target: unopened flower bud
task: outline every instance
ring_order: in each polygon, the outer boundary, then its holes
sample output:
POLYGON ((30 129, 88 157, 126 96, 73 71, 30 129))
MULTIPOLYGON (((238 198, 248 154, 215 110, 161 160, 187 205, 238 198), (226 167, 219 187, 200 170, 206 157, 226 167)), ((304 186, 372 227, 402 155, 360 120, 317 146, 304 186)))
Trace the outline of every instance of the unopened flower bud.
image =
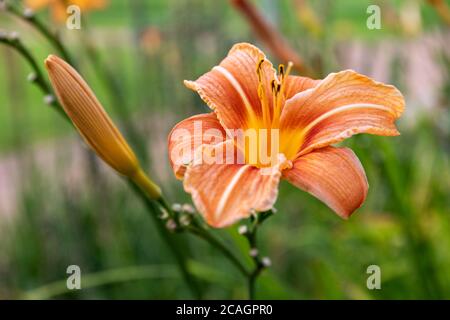
POLYGON ((183 204, 182 208, 182 212, 183 211, 190 214, 194 214, 195 212, 195 210, 192 205, 188 204, 183 204))
POLYGON ((183 226, 187 226, 189 225, 191 221, 191 217, 188 215, 182 215, 179 220, 181 225, 183 226))
POLYGON ((32 72, 33 73, 29 73, 27 77, 27 81, 32 82, 36 81, 37 77, 36 73, 32 72))
POLYGON ((50 105, 54 103, 55 99, 55 97, 53 95, 49 94, 47 95, 45 95, 44 98, 44 103, 48 105, 50 105))
POLYGON ((163 208, 161 208, 162 213, 160 214, 159 218, 163 220, 164 220, 168 218, 169 218, 169 213, 163 208))
POLYGON ((258 249, 254 248, 252 248, 249 253, 250 256, 253 257, 257 257, 259 253, 258 249))
POLYGON ((172 206, 172 210, 175 212, 180 212, 182 211, 182 207, 181 204, 177 203, 174 203, 172 206))
POLYGON ((25 8, 23 12, 23 16, 28 19, 33 18, 34 16, 34 11, 30 8, 25 8))
POLYGON ((245 225, 241 225, 240 227, 239 225, 238 232, 241 236, 242 235, 246 234, 248 231, 248 227, 245 225))
POLYGON ((63 60, 51 54, 45 62, 48 73, 56 94, 64 110, 87 144, 95 151, 97 155, 111 167, 119 173, 127 177, 143 190, 150 199, 158 199, 161 195, 161 190, 143 171, 134 153, 117 128, 107 114, 93 92, 76 70, 63 60))
POLYGON ((14 31, 10 32, 7 36, 10 41, 15 41, 19 39, 19 33, 17 31, 14 31))
POLYGON ((271 259, 268 257, 263 257, 261 261, 262 265, 267 268, 271 266, 272 264, 271 259))
POLYGON ((177 229, 177 225, 175 221, 173 219, 169 219, 166 224, 166 227, 168 230, 173 232, 174 231, 177 229))

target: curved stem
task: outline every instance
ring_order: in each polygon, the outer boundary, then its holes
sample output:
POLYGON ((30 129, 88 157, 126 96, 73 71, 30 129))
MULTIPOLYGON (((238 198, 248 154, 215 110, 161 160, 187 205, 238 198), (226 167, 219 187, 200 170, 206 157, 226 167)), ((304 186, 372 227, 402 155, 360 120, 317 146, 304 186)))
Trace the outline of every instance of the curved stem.
MULTIPOLYGON (((19 39, 15 38, 1 37, 0 35, 0 42, 10 47, 20 54, 30 65, 34 73, 35 77, 32 81, 43 93, 46 96, 50 96, 54 97, 53 93, 50 86, 45 79, 41 70, 34 57, 29 51, 22 43, 19 39)), ((47 102, 51 106, 67 121, 69 121, 68 117, 63 110, 61 106, 55 98, 52 99, 47 102)))
POLYGON ((61 55, 67 62, 73 66, 75 66, 72 58, 67 49, 59 39, 57 35, 51 32, 44 23, 43 23, 37 18, 33 14, 27 15, 23 13, 16 7, 12 5, 7 3, 6 6, 6 10, 12 14, 20 19, 29 23, 34 27, 58 50, 61 55))
MULTIPOLYGON (((211 233, 197 222, 193 221, 193 223, 185 227, 181 227, 181 231, 187 231, 203 239, 221 251, 236 267, 244 276, 248 276, 251 274, 244 265, 234 253, 224 244, 211 233)), ((169 214, 171 218, 178 220, 178 218, 168 204, 164 197, 162 197, 157 201, 169 214)), ((176 221, 179 226, 178 221, 176 221)))
MULTIPOLYGON (((248 281, 249 299, 252 300, 255 298, 255 286, 256 280, 261 271, 262 271, 263 267, 262 263, 259 257, 259 252, 255 251, 254 254, 254 257, 251 253, 255 265, 254 268, 248 277, 248 281)), ((250 233, 249 231, 248 237, 247 237, 251 250, 257 250, 256 247, 256 242, 257 224, 250 233)))
POLYGON ((254 262, 254 266, 252 270, 248 275, 248 289, 249 299, 251 300, 255 299, 255 289, 256 281, 261 272, 268 266, 263 260, 269 258, 261 258, 259 251, 257 248, 257 231, 259 226, 268 218, 273 214, 273 209, 265 212, 260 213, 255 216, 251 217, 251 224, 248 228, 243 234, 246 238, 248 242, 250 249, 250 255, 254 262))
POLYGON ((186 229, 193 234, 194 234, 205 240, 218 249, 229 259, 244 276, 249 277, 251 273, 247 269, 230 249, 222 243, 217 238, 207 231, 208 230, 192 227, 186 229))
POLYGON ((142 200, 150 215, 154 221, 160 235, 164 240, 172 252, 180 270, 185 281, 188 285, 193 294, 198 298, 202 297, 197 283, 191 276, 188 270, 187 265, 187 258, 184 250, 180 250, 180 244, 175 242, 175 240, 171 237, 169 235, 168 231, 163 224, 163 220, 160 219, 158 215, 162 212, 161 211, 158 206, 157 203, 148 198, 146 194, 144 194, 142 190, 129 179, 129 184, 136 194, 142 200))

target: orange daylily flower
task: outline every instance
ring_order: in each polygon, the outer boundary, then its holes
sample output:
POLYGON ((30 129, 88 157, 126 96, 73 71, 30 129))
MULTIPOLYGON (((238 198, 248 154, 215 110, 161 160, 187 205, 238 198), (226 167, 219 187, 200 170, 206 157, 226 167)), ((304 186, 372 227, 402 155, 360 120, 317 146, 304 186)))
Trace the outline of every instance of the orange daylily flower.
POLYGON ((225 227, 254 213, 271 209, 276 201, 279 183, 282 178, 317 197, 343 218, 348 218, 365 200, 368 189, 368 182, 362 165, 351 149, 331 146, 355 134, 366 133, 387 136, 400 135, 394 124, 404 110, 404 97, 395 87, 383 84, 350 70, 330 74, 322 80, 289 75, 289 68, 280 67, 278 76, 271 63, 259 49, 249 44, 243 43, 235 45, 221 63, 195 81, 184 81, 187 87, 197 92, 213 112, 192 117, 178 123, 169 135, 169 152, 171 165, 177 177, 184 180, 185 191, 192 194, 193 202, 209 224, 214 227, 225 227), (231 129, 259 130, 256 141, 240 140, 230 134, 231 129), (208 162, 198 161, 197 155, 218 155, 226 146, 233 149, 233 154, 226 153, 225 161, 208 162), (272 160, 268 163, 263 161, 260 155, 261 150, 268 152, 272 160), (277 132, 277 142, 268 132, 277 132), (202 125, 201 133, 195 125, 200 121, 202 125), (187 150, 191 152, 181 154, 178 150, 187 150), (242 162, 234 161, 241 155, 242 162), (266 144, 258 145, 264 139, 266 144))
POLYGON ((67 7, 71 5, 75 5, 79 7, 82 12, 93 10, 102 9, 107 5, 107 0, 25 0, 25 6, 31 9, 35 10, 39 10, 46 7, 49 7, 51 11, 54 20, 58 22, 63 22, 67 17, 67 7))

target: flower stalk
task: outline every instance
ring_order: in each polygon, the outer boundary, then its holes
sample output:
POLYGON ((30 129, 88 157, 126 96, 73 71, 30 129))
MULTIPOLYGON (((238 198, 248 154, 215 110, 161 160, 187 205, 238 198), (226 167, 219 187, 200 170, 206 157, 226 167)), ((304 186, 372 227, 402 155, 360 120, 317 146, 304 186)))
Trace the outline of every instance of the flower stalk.
POLYGON ((257 231, 261 224, 274 213, 274 209, 272 209, 267 211, 253 215, 250 219, 250 226, 243 225, 241 230, 240 228, 240 233, 246 238, 250 249, 249 254, 255 264, 252 270, 247 276, 248 281, 248 285, 249 299, 254 301, 255 297, 255 289, 256 281, 258 277, 264 269, 270 266, 270 259, 266 257, 261 257, 260 253, 257 247, 257 231))
POLYGON ((60 40, 57 34, 53 33, 41 20, 36 17, 33 10, 29 9, 20 9, 10 3, 5 1, 5 7, 6 11, 20 19, 28 23, 44 36, 58 51, 65 60, 72 65, 74 65, 74 61, 69 53, 69 52, 62 42, 60 40))
POLYGON ((49 105, 68 121, 69 120, 62 108, 62 107, 54 97, 50 86, 44 77, 42 72, 36 60, 32 54, 24 45, 18 36, 14 33, 8 33, 0 30, 0 42, 11 48, 21 55, 28 63, 32 69, 32 73, 29 74, 28 80, 32 83, 36 85, 42 92, 44 96, 45 103, 49 105))

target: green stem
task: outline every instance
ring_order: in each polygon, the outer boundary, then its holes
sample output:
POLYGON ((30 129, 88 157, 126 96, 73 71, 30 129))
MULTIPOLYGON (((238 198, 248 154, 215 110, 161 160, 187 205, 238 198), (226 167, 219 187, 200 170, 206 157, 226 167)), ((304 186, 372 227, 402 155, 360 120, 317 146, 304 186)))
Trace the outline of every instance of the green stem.
POLYGON ((53 93, 50 86, 45 79, 41 70, 35 59, 32 55, 19 39, 8 39, 8 37, 0 37, 0 42, 10 47, 20 54, 30 65, 35 75, 35 78, 32 82, 42 91, 45 96, 51 95, 55 99, 49 101, 49 105, 55 109, 66 121, 70 121, 67 116, 58 102, 53 93))
POLYGON ((244 276, 249 277, 250 273, 247 269, 230 249, 222 243, 217 238, 207 231, 207 230, 191 226, 186 229, 193 234, 194 234, 203 239, 221 251, 236 267, 244 276))
POLYGON ((201 293, 198 285, 192 277, 189 272, 187 266, 187 258, 185 252, 187 251, 181 249, 181 244, 176 242, 173 238, 169 236, 168 231, 163 224, 163 220, 161 220, 158 216, 161 212, 158 206, 157 202, 153 201, 146 196, 138 186, 131 181, 128 182, 136 194, 143 202, 154 222, 160 235, 170 249, 176 261, 184 279, 193 294, 197 298, 201 298, 201 293))
MULTIPOLYGON (((193 221, 193 223, 183 229, 203 239, 221 251, 236 267, 244 276, 249 276, 250 273, 235 254, 224 244, 211 233, 197 222, 193 221)), ((163 208, 168 212, 171 217, 177 220, 171 208, 163 197, 157 200, 163 208)))
POLYGON ((251 217, 251 224, 248 230, 244 235, 248 242, 250 250, 250 254, 254 262, 254 267, 251 272, 247 275, 248 279, 248 292, 250 301, 255 299, 255 289, 256 281, 258 277, 266 266, 265 266, 257 248, 257 231, 260 225, 268 218, 273 214, 273 210, 271 210, 257 214, 255 217, 251 217))
POLYGON ((63 44, 59 39, 58 36, 50 31, 45 24, 40 21, 34 14, 26 15, 13 5, 7 4, 6 9, 9 12, 20 19, 30 24, 34 27, 55 47, 64 59, 70 64, 75 67, 74 62, 68 51, 63 44))

